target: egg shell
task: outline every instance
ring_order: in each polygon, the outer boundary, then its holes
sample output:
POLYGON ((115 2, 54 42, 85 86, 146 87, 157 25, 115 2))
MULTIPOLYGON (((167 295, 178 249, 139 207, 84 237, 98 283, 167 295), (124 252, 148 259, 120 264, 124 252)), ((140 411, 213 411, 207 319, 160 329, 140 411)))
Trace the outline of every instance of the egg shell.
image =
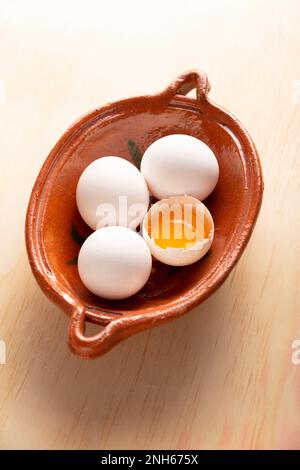
POLYGON ((152 143, 147 149, 144 154, 141 163, 141 171, 146 180, 151 193, 158 199, 179 195, 190 195, 202 201, 213 191, 217 183, 219 176, 219 167, 218 162, 212 150, 203 142, 195 137, 183 134, 173 134, 161 138, 152 143))
POLYGON ((108 299, 123 299, 129 297, 139 291, 146 283, 150 275, 152 266, 152 257, 148 246, 144 239, 136 232, 128 228, 117 226, 112 226, 97 230, 88 237, 83 244, 80 250, 78 258, 78 269, 79 275, 83 283, 90 291, 99 296, 108 299))
POLYGON ((114 156, 106 156, 98 159, 89 164, 80 177, 77 185, 76 196, 77 206, 81 216, 88 225, 94 230, 107 226, 114 225, 118 225, 128 227, 134 229, 140 224, 147 211, 149 204, 149 192, 144 178, 139 170, 132 164, 128 161, 122 158, 114 156))
POLYGON ((192 264, 200 260, 209 250, 212 244, 214 236, 214 224, 213 219, 209 211, 205 205, 194 197, 188 196, 178 196, 160 200, 151 207, 144 219, 142 229, 143 236, 147 243, 154 258, 163 263, 173 266, 184 266, 192 264), (174 248, 170 247, 166 248, 162 248, 149 236, 148 229, 149 217, 153 217, 160 211, 163 204, 170 206, 175 203, 181 205, 190 204, 203 214, 208 222, 209 226, 209 235, 208 237, 198 241, 189 248, 174 248))

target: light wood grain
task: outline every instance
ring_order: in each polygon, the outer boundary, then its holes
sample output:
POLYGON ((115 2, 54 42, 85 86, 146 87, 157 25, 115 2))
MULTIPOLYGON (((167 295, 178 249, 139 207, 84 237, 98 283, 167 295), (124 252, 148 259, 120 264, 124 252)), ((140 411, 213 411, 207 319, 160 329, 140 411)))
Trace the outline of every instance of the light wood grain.
POLYGON ((0 0, 1 105, 1 187, 1 264, 0 339, 7 343, 7 365, 0 365, 0 448, 81 448, 125 448, 224 449, 300 448, 300 367, 291 363, 292 341, 300 338, 299 265, 300 102, 296 81, 300 79, 300 5, 298 1, 148 1, 14 1, 0 0), (217 293, 198 308, 177 321, 133 337, 99 360, 84 362, 70 354, 66 346, 67 318, 44 297, 37 286, 28 266, 23 237, 25 212, 31 188, 40 167, 50 149, 69 124, 87 110, 124 97, 158 91, 184 70, 198 67, 207 71, 212 85, 211 98, 236 114, 252 135, 259 151, 264 171, 265 191, 263 206, 253 238, 237 267, 217 293))

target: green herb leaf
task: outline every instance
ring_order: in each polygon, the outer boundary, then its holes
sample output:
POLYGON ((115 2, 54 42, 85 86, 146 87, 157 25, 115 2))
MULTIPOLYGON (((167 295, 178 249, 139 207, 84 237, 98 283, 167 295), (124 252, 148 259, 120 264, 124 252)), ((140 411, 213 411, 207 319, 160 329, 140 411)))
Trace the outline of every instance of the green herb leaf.
POLYGON ((171 266, 169 272, 166 274, 169 276, 171 276, 182 270, 182 267, 178 266, 171 266))
POLYGON ((85 240, 85 238, 78 233, 77 229, 73 223, 72 225, 71 231, 70 233, 72 238, 77 244, 81 246, 85 240))
POLYGON ((150 194, 149 201, 151 205, 155 204, 158 200, 154 196, 150 194))
POLYGON ((142 158, 142 154, 138 148, 133 140, 129 139, 128 142, 128 149, 133 160, 133 162, 138 169, 140 169, 141 160, 142 158))

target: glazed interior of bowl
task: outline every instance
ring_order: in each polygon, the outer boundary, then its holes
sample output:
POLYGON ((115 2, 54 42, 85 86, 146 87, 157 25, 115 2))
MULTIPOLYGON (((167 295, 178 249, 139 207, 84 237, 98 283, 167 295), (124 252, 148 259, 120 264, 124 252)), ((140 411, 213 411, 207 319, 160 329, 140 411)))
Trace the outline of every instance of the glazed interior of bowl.
POLYGON ((243 229, 243 223, 247 218, 248 209, 251 205, 251 166, 243 152, 240 144, 227 126, 200 112, 196 103, 186 98, 177 98, 161 109, 154 100, 152 108, 147 100, 128 100, 99 112, 94 112, 77 127, 76 132, 71 132, 59 150, 48 173, 40 195, 40 205, 38 226, 44 255, 49 271, 56 277, 57 281, 64 284, 71 295, 80 299, 83 304, 96 313, 98 309, 122 314, 141 311, 150 307, 162 307, 185 295, 195 288, 206 282, 206 274, 216 269, 232 245, 232 241, 243 229), (143 289, 135 295, 123 301, 111 301, 100 298, 90 293, 81 282, 78 274, 76 260, 81 245, 91 231, 82 220, 76 208, 75 193, 79 177, 88 164, 97 158, 110 155, 116 155, 138 164, 139 158, 151 143, 161 137, 173 133, 189 134, 202 140, 215 152, 220 168, 220 178, 215 190, 205 202, 214 218, 215 228, 215 238, 212 246, 205 258, 195 264, 180 268, 173 267, 154 261, 151 277, 143 289))

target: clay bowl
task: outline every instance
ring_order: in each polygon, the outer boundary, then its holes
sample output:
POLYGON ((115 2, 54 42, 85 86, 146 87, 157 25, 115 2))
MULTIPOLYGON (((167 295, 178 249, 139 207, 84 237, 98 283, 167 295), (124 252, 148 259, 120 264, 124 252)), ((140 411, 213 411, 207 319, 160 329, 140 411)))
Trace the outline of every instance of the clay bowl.
POLYGON ((231 114, 208 100, 209 83, 205 74, 198 71, 191 71, 180 76, 162 92, 156 95, 126 99, 97 109, 82 117, 65 132, 48 156, 36 180, 29 203, 26 222, 26 239, 28 255, 33 272, 40 286, 48 297, 70 316, 69 343, 71 350, 83 358, 91 358, 99 356, 132 334, 179 317, 204 300, 223 282, 241 255, 250 237, 261 205, 263 188, 262 172, 255 147, 250 137, 239 121, 231 114), (174 268, 154 261, 154 271, 145 287, 133 297, 120 301, 109 301, 93 295, 83 286, 77 271, 76 260, 81 244, 91 232, 80 217, 76 209, 75 190, 80 175, 87 165, 95 159, 107 155, 118 155, 138 165, 142 154, 151 143, 161 137, 173 133, 189 134, 201 139, 211 147, 217 157, 220 168, 220 178, 215 190, 205 202, 213 216, 215 224, 215 238, 209 253, 197 263, 183 268, 174 268), (84 333, 86 320, 103 326, 97 335, 88 338, 84 333), (195 88, 196 100, 183 96, 195 88))

